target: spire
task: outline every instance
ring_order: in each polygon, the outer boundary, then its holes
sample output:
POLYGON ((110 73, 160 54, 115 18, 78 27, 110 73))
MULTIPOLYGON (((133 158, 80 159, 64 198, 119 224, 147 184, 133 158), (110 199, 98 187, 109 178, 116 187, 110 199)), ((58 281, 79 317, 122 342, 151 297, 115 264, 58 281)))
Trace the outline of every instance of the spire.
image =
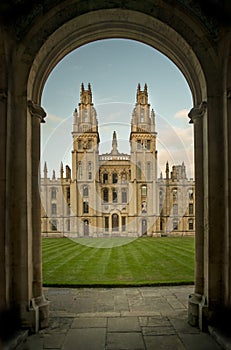
POLYGON ((81 93, 85 92, 84 91, 84 85, 82 81, 81 88, 81 93))
POLYGON ((90 93, 91 91, 91 86, 89 82, 88 84, 88 89, 90 93))
POLYGON ((76 107, 73 114, 74 120, 74 125, 76 125, 77 124, 78 112, 76 107))
POLYGON ((169 179, 169 164, 167 160, 166 165, 166 172, 165 170, 166 174, 166 179, 169 179))
POLYGON ((63 167, 63 163, 61 160, 60 169, 60 178, 63 179, 63 174, 64 172, 63 167))
POLYGON ((114 131, 113 133, 112 148, 112 152, 110 153, 114 154, 118 154, 117 143, 117 138, 116 131, 114 131))
POLYGON ((55 180, 56 176, 55 175, 55 170, 53 170, 52 180, 55 180))
POLYGON ((47 168, 47 164, 45 160, 44 167, 44 177, 46 180, 48 172, 47 168))
POLYGON ((147 92, 147 84, 145 82, 144 88, 144 92, 148 93, 147 92))

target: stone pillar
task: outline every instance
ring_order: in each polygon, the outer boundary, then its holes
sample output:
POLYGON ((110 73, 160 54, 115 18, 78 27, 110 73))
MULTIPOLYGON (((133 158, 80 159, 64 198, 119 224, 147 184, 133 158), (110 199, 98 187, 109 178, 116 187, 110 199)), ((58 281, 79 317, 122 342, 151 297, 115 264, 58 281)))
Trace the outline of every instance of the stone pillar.
POLYGON ((32 246, 33 278, 33 294, 34 300, 39 310, 39 327, 42 328, 48 326, 48 313, 49 305, 43 294, 42 287, 42 257, 41 234, 41 209, 40 186, 40 170, 40 123, 45 123, 44 118, 47 116, 43 108, 31 101, 28 101, 28 108, 32 118, 32 164, 32 234, 32 246))
POLYGON ((195 215, 196 219, 195 230, 195 292, 189 296, 188 315, 189 323, 193 326, 199 326, 203 328, 201 321, 202 306, 204 302, 203 298, 204 290, 204 166, 205 150, 203 130, 204 130, 204 119, 207 103, 203 101, 199 106, 193 107, 189 113, 190 123, 194 123, 194 142, 195 176, 195 215))

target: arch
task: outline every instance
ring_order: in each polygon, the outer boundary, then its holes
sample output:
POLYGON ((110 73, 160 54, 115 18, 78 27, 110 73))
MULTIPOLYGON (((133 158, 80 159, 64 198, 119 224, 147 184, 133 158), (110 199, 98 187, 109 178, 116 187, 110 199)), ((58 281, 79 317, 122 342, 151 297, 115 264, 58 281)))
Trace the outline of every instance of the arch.
MULTIPOLYGON (((38 190, 39 138, 39 124, 44 118, 44 112, 40 107, 42 91, 47 78, 54 67, 63 57, 74 49, 92 41, 109 38, 124 38, 138 40, 155 48, 171 59, 179 68, 186 78, 191 90, 195 107, 190 117, 194 125, 196 163, 200 164, 196 167, 197 197, 196 231, 201 234, 197 236, 196 253, 199 258, 196 270, 195 299, 192 304, 191 323, 198 323, 199 314, 206 318, 206 307, 211 309, 222 303, 223 289, 220 293, 220 277, 222 268, 219 255, 224 240, 220 239, 216 247, 210 246, 204 249, 204 242, 211 242, 217 237, 218 225, 217 214, 214 208, 214 202, 222 204, 224 190, 223 177, 214 175, 216 166, 214 159, 218 159, 220 150, 228 140, 228 134, 225 140, 211 138, 217 133, 224 135, 224 127, 221 115, 224 111, 224 87, 221 86, 223 77, 223 62, 219 62, 217 51, 222 56, 219 45, 214 43, 207 23, 203 23, 202 18, 180 4, 174 5, 161 0, 155 4, 151 1, 143 2, 128 2, 125 8, 121 9, 119 2, 115 1, 104 9, 105 4, 99 0, 92 2, 85 1, 77 3, 71 0, 66 0, 65 3, 52 6, 41 16, 37 13, 33 14, 32 19, 23 22, 31 26, 21 32, 21 38, 15 46, 9 68, 13 73, 10 83, 10 106, 8 118, 9 128, 8 135, 12 135, 9 144, 7 163, 8 178, 6 190, 11 199, 6 219, 7 232, 11 233, 12 242, 20 231, 20 245, 11 247, 18 255, 18 260, 23 267, 14 279, 14 283, 20 286, 27 281, 29 285, 21 291, 19 304, 22 299, 25 305, 22 319, 26 319, 36 330, 38 319, 38 308, 31 311, 37 314, 32 322, 26 306, 34 298, 40 310, 45 310, 45 306, 41 303, 42 288, 41 281, 41 244, 39 236, 40 204, 38 190), (19 251, 24 251, 26 241, 28 253, 22 258, 19 251), (210 301, 207 305, 203 305, 205 312, 199 306, 202 300, 210 301), (14 209, 23 197, 22 206, 18 212, 14 209), (220 188, 219 196, 214 196, 213 188, 220 188), (19 227, 15 228, 11 218, 20 223, 19 227), (28 265, 31 261, 33 271, 28 274, 28 265), (210 257, 214 252, 214 259, 209 267, 210 257), (20 120, 16 132, 15 119, 20 120), (33 101, 28 109, 27 100, 33 101), (208 109, 204 104, 200 103, 207 100, 208 109), (69 11, 61 11, 63 5, 69 11), (14 159, 20 159, 20 162, 13 163, 14 159), (209 282, 213 273, 213 283, 209 282), (13 170, 8 167, 13 164, 13 170), (26 181, 20 182, 19 178, 26 181), (28 276, 26 281, 23 276, 28 276), (208 119, 207 110, 210 114, 208 119)), ((223 154, 220 158, 221 168, 225 168, 223 154)), ((230 153, 225 155, 229 160, 230 153)), ((46 318, 46 313, 42 313, 46 318)))

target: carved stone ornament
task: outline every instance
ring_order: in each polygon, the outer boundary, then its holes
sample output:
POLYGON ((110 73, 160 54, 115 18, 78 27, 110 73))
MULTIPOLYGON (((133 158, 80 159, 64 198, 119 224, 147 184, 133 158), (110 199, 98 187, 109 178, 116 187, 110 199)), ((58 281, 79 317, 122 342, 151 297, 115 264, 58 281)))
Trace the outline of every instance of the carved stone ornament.
POLYGON ((195 119, 201 118, 203 117, 206 111, 207 107, 207 103, 206 101, 202 101, 200 104, 192 108, 189 113, 188 116, 190 118, 190 122, 188 123, 193 123, 197 120, 195 119))
POLYGON ((28 102, 28 108, 30 113, 32 117, 36 117, 40 119, 41 123, 45 123, 45 120, 44 120, 46 116, 46 113, 44 109, 39 105, 30 100, 28 102))

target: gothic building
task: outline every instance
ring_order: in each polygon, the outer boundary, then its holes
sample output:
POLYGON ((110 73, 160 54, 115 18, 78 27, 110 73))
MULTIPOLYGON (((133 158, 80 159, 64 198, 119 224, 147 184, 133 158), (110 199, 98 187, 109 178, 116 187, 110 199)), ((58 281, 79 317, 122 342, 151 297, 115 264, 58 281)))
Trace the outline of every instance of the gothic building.
POLYGON ((100 135, 99 137, 97 114, 92 101, 92 93, 90 83, 86 90, 82 83, 80 97, 80 102, 74 113, 72 163, 72 172, 67 165, 65 177, 62 162, 60 169, 60 176, 57 180, 54 173, 51 179, 47 177, 47 165, 44 166, 44 176, 41 180, 42 220, 42 234, 46 236, 72 236, 76 237, 89 236, 93 237, 108 236, 125 236, 131 237, 144 235, 157 236, 194 234, 194 180, 187 180, 185 165, 174 165, 171 173, 167 162, 166 167, 166 177, 157 178, 157 155, 156 142, 157 134, 155 126, 155 114, 148 101, 147 84, 142 91, 139 83, 137 90, 135 107, 132 112, 130 136, 130 154, 119 153, 116 130, 112 134, 112 147, 109 153, 99 154, 100 135))

